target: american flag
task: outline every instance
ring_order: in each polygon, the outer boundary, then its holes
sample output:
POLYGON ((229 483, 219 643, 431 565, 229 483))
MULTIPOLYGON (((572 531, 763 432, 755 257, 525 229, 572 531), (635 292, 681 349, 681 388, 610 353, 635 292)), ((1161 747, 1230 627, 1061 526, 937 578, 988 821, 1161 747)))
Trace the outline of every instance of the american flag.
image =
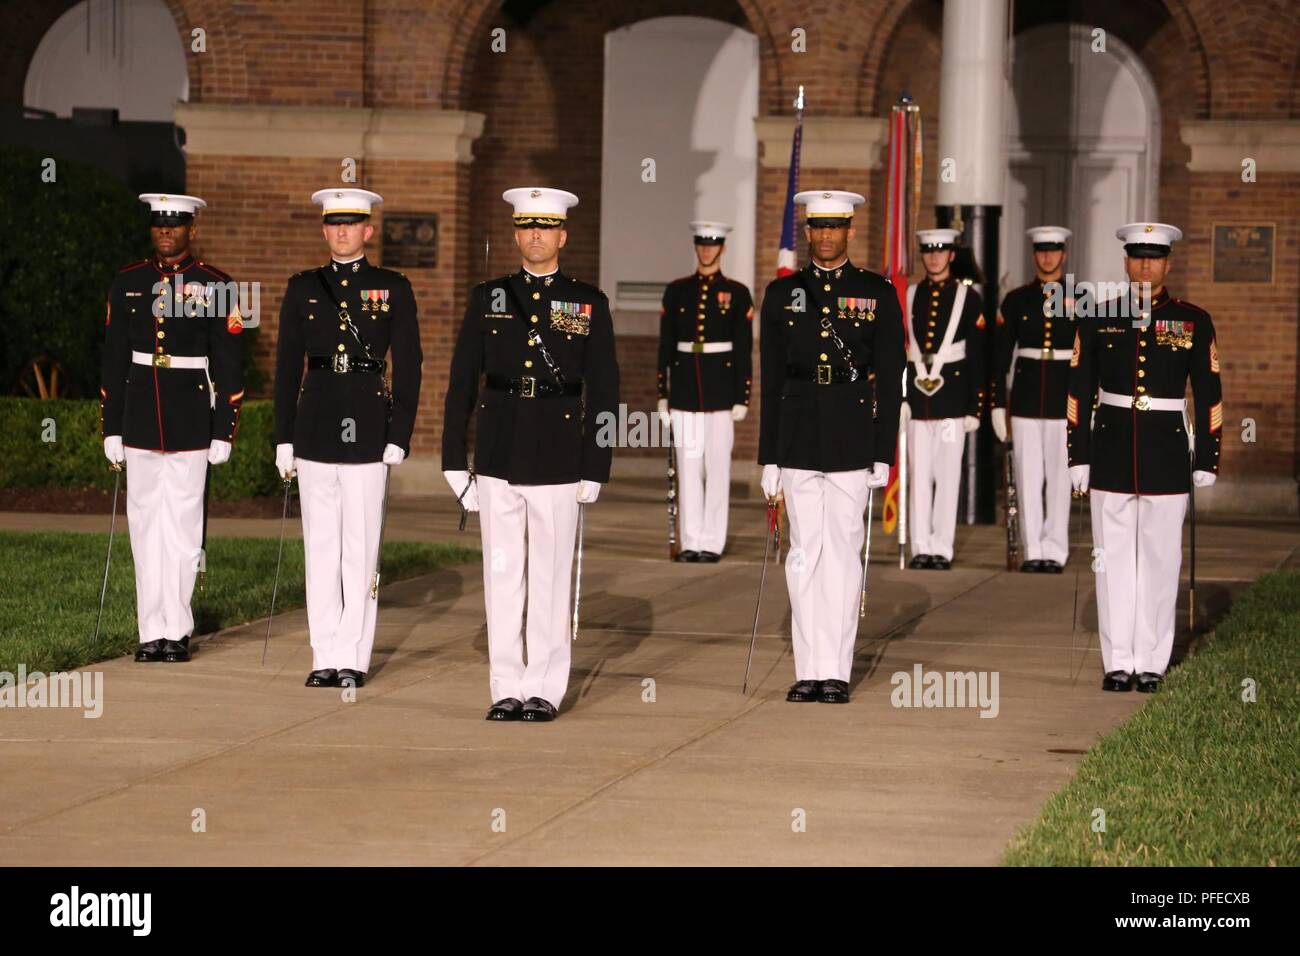
POLYGON ((801 85, 795 102, 796 110, 796 121, 793 135, 788 178, 788 185, 777 264, 777 278, 793 274, 797 269, 794 197, 799 190, 799 172, 804 101, 804 91, 801 85))

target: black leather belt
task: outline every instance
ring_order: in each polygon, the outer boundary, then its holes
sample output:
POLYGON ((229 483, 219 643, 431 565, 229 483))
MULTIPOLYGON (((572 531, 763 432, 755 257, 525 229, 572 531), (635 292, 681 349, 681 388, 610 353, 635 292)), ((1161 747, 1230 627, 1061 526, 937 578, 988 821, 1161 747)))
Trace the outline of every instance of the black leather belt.
POLYGON ((331 356, 309 356, 307 366, 309 370, 328 370, 340 373, 370 373, 383 374, 385 367, 385 361, 365 358, 344 353, 339 353, 331 356))
MULTIPOLYGON (((849 367, 834 366, 827 364, 821 364, 811 367, 807 367, 792 365, 787 366, 786 371, 787 378, 823 385, 849 383, 855 380, 852 376, 852 371, 849 367)), ((856 381, 864 381, 868 379, 870 373, 865 369, 858 369, 856 381)))
POLYGON ((566 381, 563 386, 547 380, 540 380, 532 376, 527 376, 517 379, 512 379, 490 374, 486 376, 487 388, 526 398, 575 397, 582 395, 582 382, 566 381))

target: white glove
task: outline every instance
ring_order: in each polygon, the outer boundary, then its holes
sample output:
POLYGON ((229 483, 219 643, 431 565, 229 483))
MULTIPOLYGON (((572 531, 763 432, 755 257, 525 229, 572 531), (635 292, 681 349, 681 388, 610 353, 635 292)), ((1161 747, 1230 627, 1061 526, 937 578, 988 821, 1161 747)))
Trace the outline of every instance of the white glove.
POLYGON ((900 430, 905 430, 911 418, 910 404, 905 400, 901 403, 899 419, 899 426, 900 430))
POLYGON ((1217 475, 1212 472, 1200 470, 1195 470, 1192 476, 1193 482, 1196 487, 1207 487, 1213 485, 1217 479, 1217 475))
POLYGON ((386 445, 383 453, 382 460, 383 464, 388 465, 397 465, 401 464, 406 456, 406 454, 400 447, 390 443, 386 445))
POLYGON ((994 432, 998 440, 1005 443, 1007 440, 1007 420, 1006 409, 1002 408, 993 408, 991 415, 991 421, 994 432))
POLYGON ((582 504, 588 504, 593 503, 597 500, 602 485, 598 482, 585 480, 580 481, 577 493, 577 501, 582 504))
POLYGON ((657 407, 658 415, 662 425, 666 427, 671 423, 671 418, 668 405, 668 399, 660 398, 657 403, 657 407))
POLYGON ((741 404, 733 404, 731 411, 731 417, 734 423, 742 421, 746 418, 748 410, 748 406, 741 404))
POLYGON ((471 482, 468 471, 443 471, 444 477, 452 491, 454 495, 461 496, 459 500, 461 507, 470 512, 479 512, 476 482, 471 482))
POLYGON ((232 443, 221 440, 211 440, 207 458, 210 465, 221 465, 228 461, 231 455, 232 447, 232 443))
POLYGON ((1071 484, 1074 490, 1080 493, 1087 493, 1089 484, 1090 465, 1076 465, 1069 467, 1069 473, 1071 484))
POLYGON ((103 442, 104 454, 111 464, 117 464, 124 461, 124 453, 123 444, 121 436, 115 435, 105 437, 103 442))
POLYGON ((288 480, 296 469, 292 443, 283 443, 276 446, 276 467, 283 480, 288 480))
POLYGON ((867 479, 867 488, 881 488, 887 486, 890 470, 890 465, 882 462, 875 462, 867 479))
POLYGON ((963 417, 963 432, 968 433, 973 432, 979 428, 980 422, 978 418, 974 416, 968 415, 963 417))
POLYGON ((761 477, 761 487, 766 497, 770 499, 776 497, 780 490, 780 469, 778 465, 773 464, 763 465, 761 477))

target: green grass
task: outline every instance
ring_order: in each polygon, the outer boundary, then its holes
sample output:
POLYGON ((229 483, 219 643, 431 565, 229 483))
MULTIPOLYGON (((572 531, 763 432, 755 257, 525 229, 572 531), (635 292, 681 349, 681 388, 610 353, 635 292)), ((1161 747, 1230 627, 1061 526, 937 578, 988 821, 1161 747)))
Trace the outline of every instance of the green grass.
POLYGON ((1095 745, 1081 761, 1076 778, 1045 805, 1040 819, 1013 839, 1003 859, 1009 865, 1296 866, 1300 861, 1300 782, 1300 573, 1278 572, 1264 576, 1247 590, 1199 651, 1170 673, 1164 687, 1138 713, 1095 745), (1105 812, 1105 832, 1092 832, 1095 808, 1105 812), (1256 701, 1243 701, 1243 681, 1254 680, 1256 701))
MULTIPOLYGON (((14 673, 21 662, 29 671, 63 670, 132 652, 137 642, 133 567, 128 535, 120 532, 115 536, 104 620, 98 640, 92 642, 107 545, 107 534, 2 532, 0 540, 0 670, 14 673)), ((206 591, 193 595, 197 635, 264 617, 269 608, 279 540, 272 538, 211 538, 208 542, 206 591)), ((383 548, 383 580, 387 583, 478 558, 479 551, 450 544, 390 541, 383 548)), ((301 539, 286 539, 276 604, 277 613, 305 604, 303 547, 301 539)))

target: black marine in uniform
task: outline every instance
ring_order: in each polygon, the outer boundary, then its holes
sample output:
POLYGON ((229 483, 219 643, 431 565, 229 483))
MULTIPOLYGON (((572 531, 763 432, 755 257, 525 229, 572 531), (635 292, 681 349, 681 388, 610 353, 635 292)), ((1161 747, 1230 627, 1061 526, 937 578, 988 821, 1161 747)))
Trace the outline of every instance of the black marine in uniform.
POLYGON ((796 680, 787 693, 787 702, 848 703, 863 565, 864 517, 871 489, 885 486, 895 454, 902 393, 903 327, 896 289, 885 277, 854 265, 847 257, 854 207, 865 200, 857 193, 829 190, 798 193, 793 200, 807 207, 807 232, 813 261, 798 271, 770 282, 763 297, 760 335, 761 411, 758 460, 763 466, 762 487, 769 501, 783 495, 790 523, 791 549, 786 560, 786 580, 791 602, 792 642, 796 680))
POLYGON ((115 465, 125 460, 128 474, 127 507, 135 568, 139 645, 134 659, 141 662, 188 662, 194 621, 190 603, 197 572, 203 568, 207 468, 229 459, 237 430, 243 395, 242 325, 236 283, 223 271, 194 257, 189 250, 195 212, 207 204, 195 197, 144 193, 140 200, 149 202, 155 255, 121 269, 109 293, 102 367, 101 410, 106 454, 115 465))

